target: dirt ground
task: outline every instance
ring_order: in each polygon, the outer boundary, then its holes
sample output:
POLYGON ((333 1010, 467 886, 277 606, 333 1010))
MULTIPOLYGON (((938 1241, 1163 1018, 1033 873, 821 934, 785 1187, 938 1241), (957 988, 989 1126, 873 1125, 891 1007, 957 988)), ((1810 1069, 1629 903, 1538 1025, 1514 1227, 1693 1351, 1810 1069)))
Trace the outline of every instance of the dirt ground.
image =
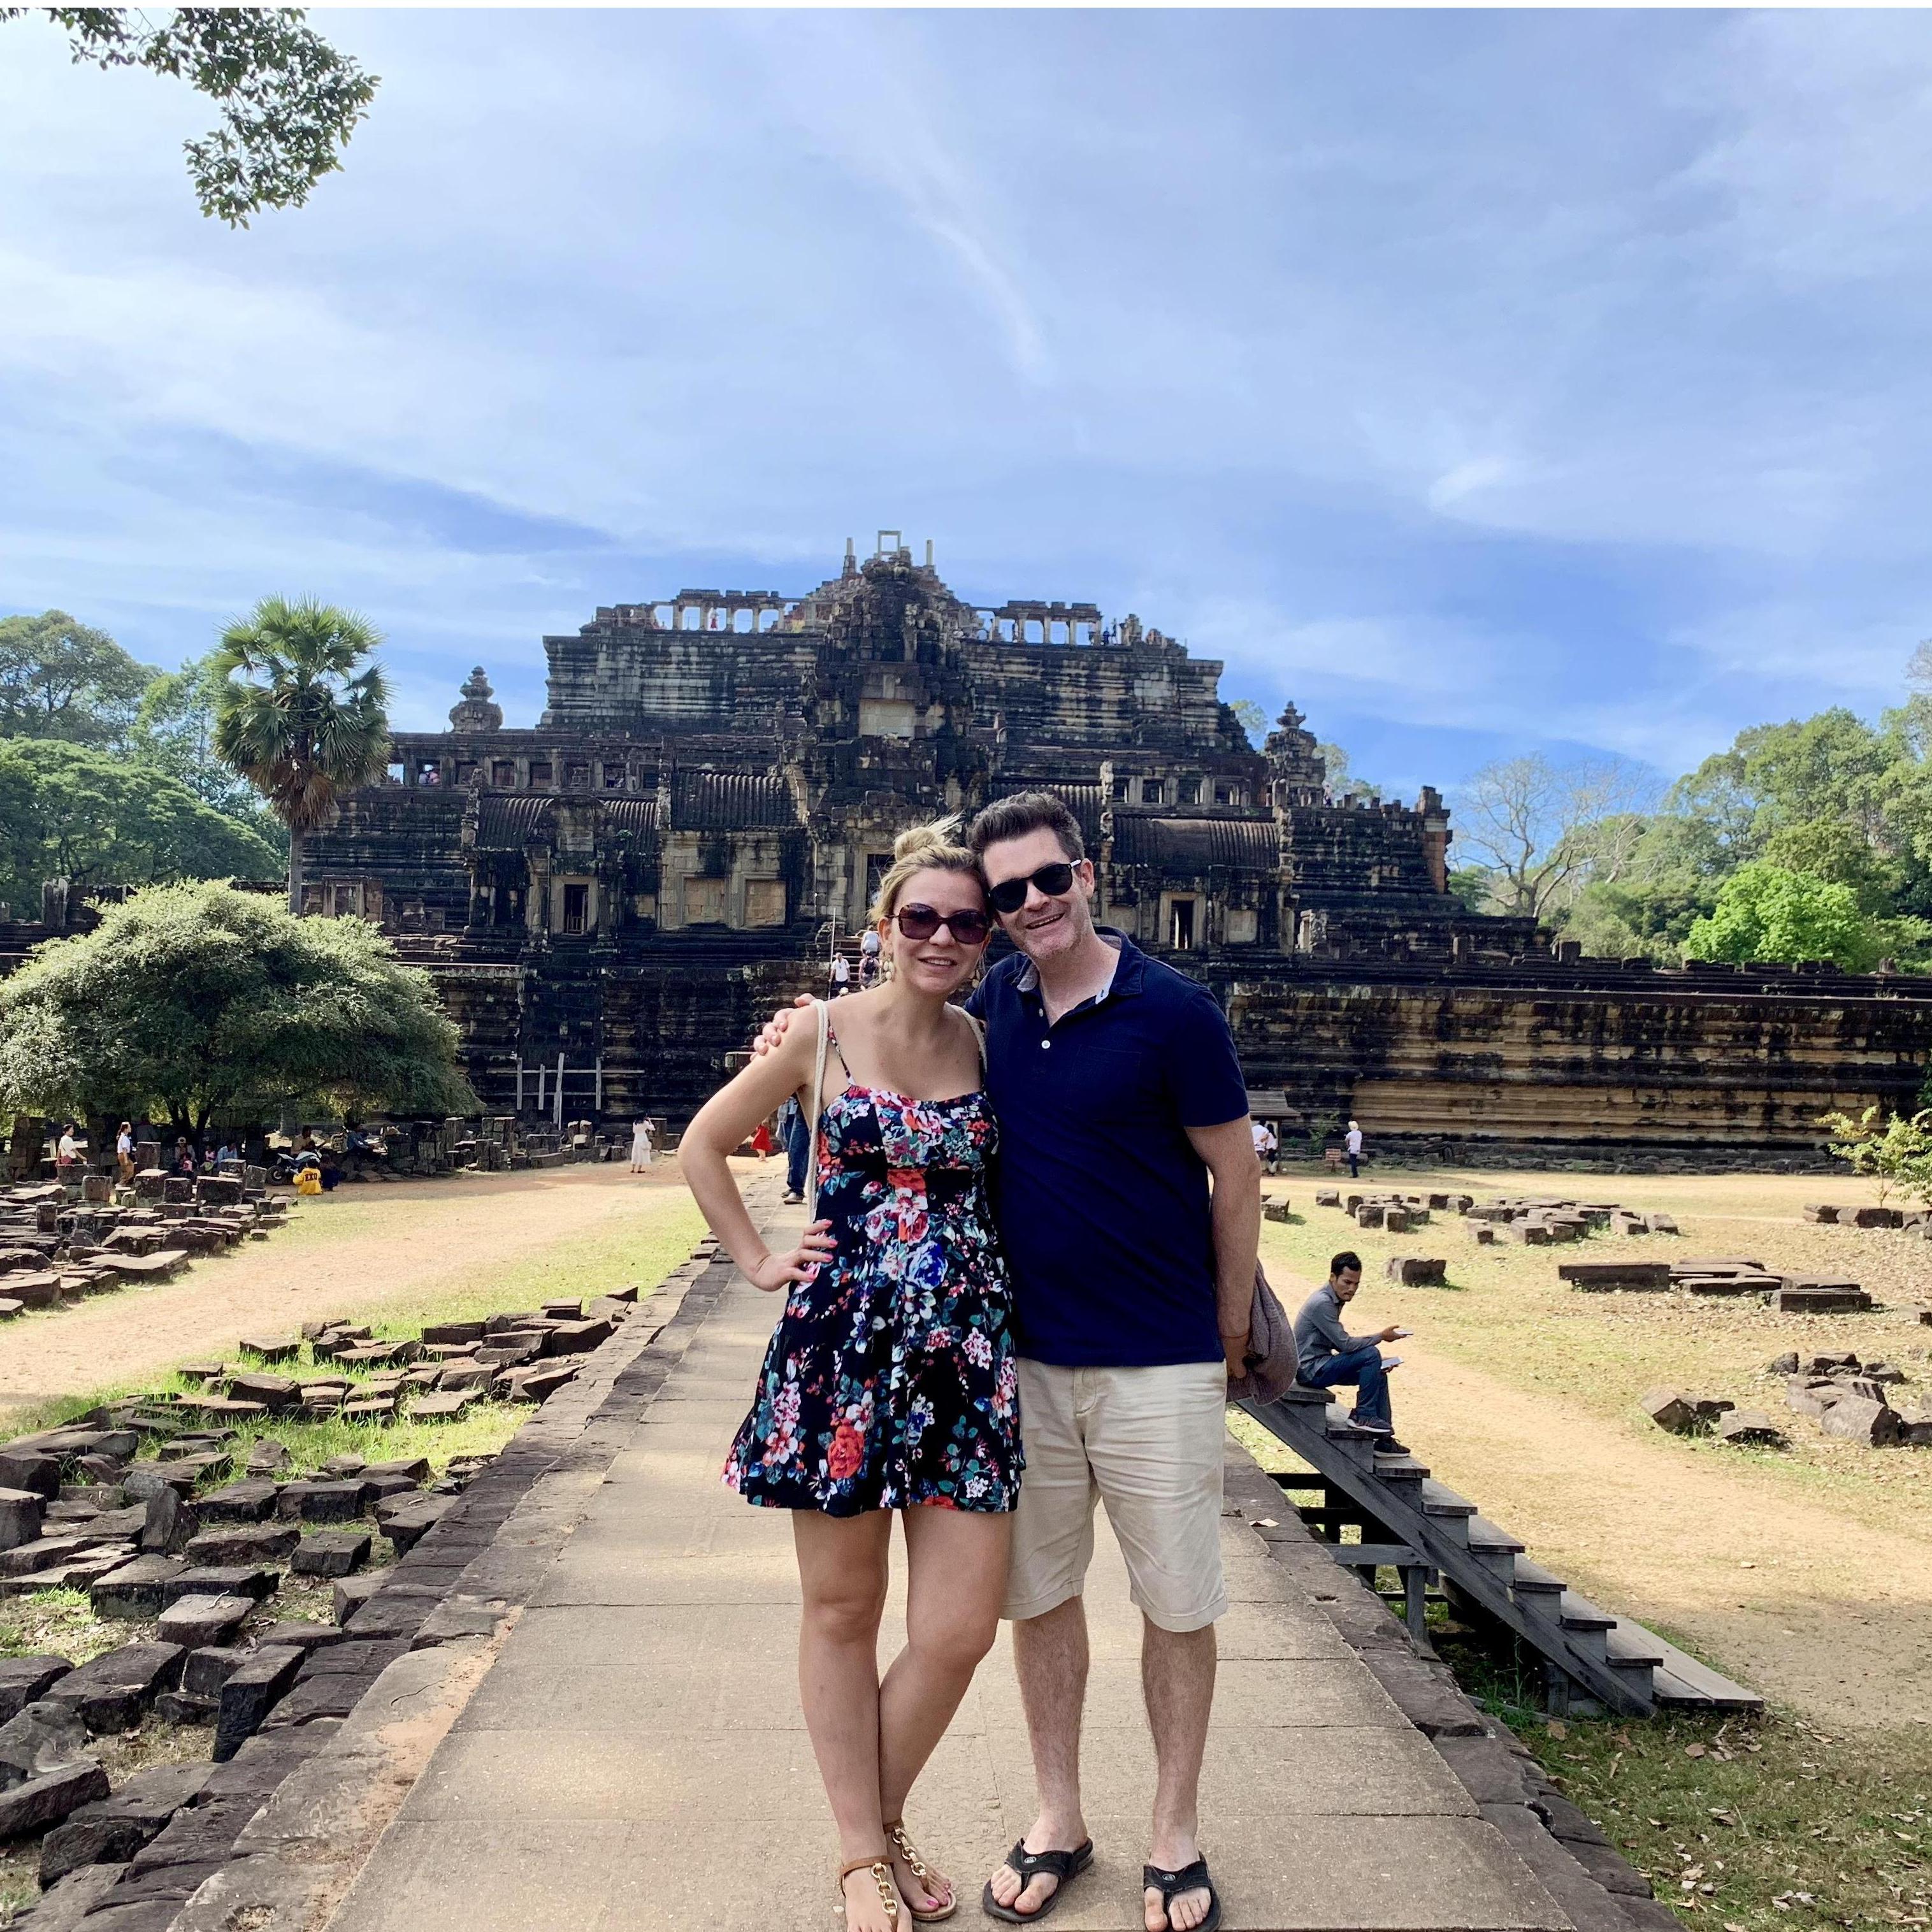
POLYGON ((399 1305, 430 1301, 482 1278, 513 1276, 555 1247, 594 1235, 620 1244, 634 1231, 640 1250, 672 1210, 694 1235, 700 1226, 674 1165, 662 1162, 647 1174, 631 1175, 622 1164, 578 1165, 530 1172, 344 1186, 331 1195, 295 1202, 289 1228, 219 1256, 200 1258, 172 1282, 94 1297, 75 1306, 20 1318, 0 1329, 0 1419, 62 1395, 137 1383, 184 1360, 229 1354, 242 1335, 292 1332, 302 1321, 344 1313, 364 1318, 399 1305))
POLYGON ((1438 1214, 1427 1228, 1390 1237, 1312 1204, 1316 1176, 1282 1177, 1270 1190, 1288 1195, 1299 1220, 1264 1227, 1264 1258, 1289 1306, 1322 1276, 1333 1250, 1354 1248, 1366 1262, 1364 1287, 1348 1319, 1358 1333, 1395 1321, 1415 1328, 1392 1383, 1400 1433, 1436 1474, 1527 1542, 1531 1555, 1597 1600, 1652 1625, 1785 1707, 1839 1727, 1932 1726, 1932 1450, 1863 1448, 1832 1440, 1784 1408, 1783 1382, 1765 1372, 1774 1355, 1849 1349, 1898 1363, 1910 1381, 1893 1398, 1902 1407, 1932 1391, 1932 1329, 1917 1324, 1913 1304, 1932 1302, 1932 1248, 1896 1234, 1804 1224, 1804 1202, 1870 1200, 1864 1185, 1782 1177, 1630 1177, 1391 1171, 1363 1178, 1376 1188, 1463 1187, 1478 1196, 1551 1192, 1674 1213, 1681 1236, 1592 1239, 1581 1248, 1479 1247, 1460 1216, 1438 1214), (1759 1303, 1656 1294, 1581 1294, 1558 1282, 1562 1259, 1739 1254, 1784 1271, 1825 1271, 1862 1280, 1881 1304, 1870 1315, 1836 1318, 1778 1316, 1759 1303), (1767 1409, 1790 1430, 1790 1450, 1750 1451, 1665 1435, 1636 1406, 1644 1388, 1664 1382, 1767 1409), (1398 1288, 1381 1278, 1383 1260, 1397 1252, 1447 1258, 1450 1288, 1398 1288))

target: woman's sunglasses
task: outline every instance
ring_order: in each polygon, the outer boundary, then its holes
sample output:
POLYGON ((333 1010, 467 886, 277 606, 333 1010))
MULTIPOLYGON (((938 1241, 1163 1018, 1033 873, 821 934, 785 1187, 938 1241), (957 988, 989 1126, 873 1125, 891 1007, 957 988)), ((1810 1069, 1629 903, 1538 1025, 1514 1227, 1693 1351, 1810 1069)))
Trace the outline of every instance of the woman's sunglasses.
POLYGON ((908 940, 920 943, 931 939, 944 926, 956 942, 971 947, 985 943, 990 935, 993 922, 986 912, 976 909, 964 909, 943 915, 930 906, 916 904, 899 908, 895 916, 898 930, 908 940))
POLYGON ((1071 862, 1058 862, 1039 868, 1028 877, 1005 880, 989 888, 986 896, 996 913, 1009 916, 1018 911, 1025 903, 1029 886, 1036 886, 1047 897, 1056 897, 1068 892, 1072 886, 1076 868, 1071 862))

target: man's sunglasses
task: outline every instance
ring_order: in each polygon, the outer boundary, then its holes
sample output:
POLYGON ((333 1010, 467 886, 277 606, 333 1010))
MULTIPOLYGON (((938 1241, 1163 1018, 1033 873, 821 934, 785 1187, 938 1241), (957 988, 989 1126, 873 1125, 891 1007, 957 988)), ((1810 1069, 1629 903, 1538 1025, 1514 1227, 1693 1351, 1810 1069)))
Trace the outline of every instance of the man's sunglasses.
POLYGON ((1042 866, 1028 877, 1006 880, 988 888, 987 896, 995 912, 1008 916, 1018 911, 1025 903, 1029 886, 1036 886, 1047 897, 1056 897, 1068 892, 1073 885, 1076 867, 1064 860, 1042 866))
POLYGON ((932 939, 943 926, 947 929, 955 942, 971 947, 984 944, 990 935, 993 922, 986 912, 976 909, 964 909, 944 915, 930 906, 916 904, 900 908, 894 916, 900 933, 908 940, 920 943, 932 939))

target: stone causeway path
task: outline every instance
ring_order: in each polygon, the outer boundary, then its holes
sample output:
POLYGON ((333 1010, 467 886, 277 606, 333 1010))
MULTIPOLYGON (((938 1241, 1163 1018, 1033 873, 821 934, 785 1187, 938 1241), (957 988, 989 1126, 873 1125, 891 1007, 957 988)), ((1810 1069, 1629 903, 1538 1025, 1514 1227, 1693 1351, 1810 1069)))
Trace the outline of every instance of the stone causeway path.
MULTIPOLYGON (((796 1694, 796 1584, 786 1518, 740 1504, 718 1478, 778 1309, 734 1272, 457 1718, 333 1917, 334 1932, 607 1932, 662 1927, 723 1932, 824 1932, 835 1926, 835 1841, 796 1694)), ((1223 1525, 1234 1606, 1221 1626, 1222 1670, 1204 1791, 1204 1839, 1226 1900, 1226 1925, 1254 1932, 1436 1932, 1436 1928, 1568 1928, 1572 1923, 1423 1735, 1248 1524, 1232 1513, 1223 1525)), ((1096 1864, 1053 1917, 1060 1932, 1136 1932, 1153 1766, 1138 1684, 1138 1622, 1104 1517, 1088 1600, 1095 1650, 1084 1754, 1096 1864)), ((962 1893, 957 1924, 980 1925, 980 1884, 1031 1819, 1034 1794, 1024 1725, 1004 1634, 913 1797, 912 1829, 962 1893)), ((881 1654, 901 1640, 891 1612, 881 1654)))

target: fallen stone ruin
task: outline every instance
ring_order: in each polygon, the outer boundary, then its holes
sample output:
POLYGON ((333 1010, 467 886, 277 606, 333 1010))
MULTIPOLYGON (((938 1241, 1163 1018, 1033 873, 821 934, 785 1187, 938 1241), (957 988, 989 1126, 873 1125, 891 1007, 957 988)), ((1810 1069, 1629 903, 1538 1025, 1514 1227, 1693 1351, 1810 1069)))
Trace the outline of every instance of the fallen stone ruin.
POLYGON ((12 1318, 28 1309, 52 1309, 132 1282, 151 1283, 172 1279, 196 1256, 226 1250, 248 1239, 263 1239, 286 1222, 289 1204, 268 1192, 266 1170, 238 1162, 224 1163, 223 1172, 192 1179, 148 1169, 136 1174, 131 1185, 117 1185, 103 1175, 88 1174, 73 1187, 55 1180, 0 1189, 0 1319, 12 1318))
MULTIPOLYGON (((325 1736, 411 1642, 458 1571, 423 1555, 476 1478, 508 1455, 454 1457, 436 1478, 429 1459, 340 1454, 308 1469, 264 1426, 332 1416, 366 1426, 371 1450, 389 1420, 452 1419, 482 1398, 540 1403, 564 1387, 637 1311, 637 1288, 596 1299, 425 1327, 412 1339, 380 1338, 345 1320, 307 1324, 300 1337, 257 1338, 242 1350, 263 1367, 193 1364, 195 1393, 158 1392, 101 1406, 74 1424, 15 1438, 0 1450, 0 1597, 62 1588, 86 1590, 94 1616, 126 1624, 128 1640, 77 1664, 59 1654, 0 1658, 0 1842, 40 1835, 40 1882, 59 1891, 38 1909, 34 1923, 67 1930, 87 1917, 152 1906, 159 1926, 222 1857, 260 1801, 256 1789, 280 1762, 275 1748, 231 1765, 252 1738, 325 1736), (210 1727, 207 1761, 154 1766, 112 1788, 90 1742, 150 1721, 210 1727), (326 1622, 315 1613, 321 1588, 330 1591, 326 1622)), ((678 1274, 702 1268, 716 1248, 707 1239, 678 1274)))
POLYGON ((1641 1214, 1617 1203, 1553 1197, 1500 1197, 1480 1203, 1471 1194, 1444 1191, 1420 1193, 1370 1192, 1322 1188, 1316 1192, 1316 1205, 1340 1208, 1363 1227, 1400 1232, 1428 1224, 1435 1212, 1451 1212, 1465 1219, 1479 1242, 1508 1241, 1536 1246, 1577 1240, 1599 1232, 1618 1235, 1678 1233, 1677 1223, 1668 1214, 1641 1214))
POLYGON ((1694 1297, 1725 1298, 1756 1298, 1786 1314, 1838 1314, 1868 1312, 1875 1306, 1870 1294, 1856 1282, 1834 1276, 1776 1273, 1750 1257, 1728 1256, 1681 1258, 1666 1262, 1619 1261, 1559 1264, 1558 1278, 1582 1292, 1664 1292, 1676 1288, 1694 1297))
POLYGON ((1846 1206, 1823 1203, 1805 1204, 1802 1215, 1806 1222, 1853 1227, 1859 1229, 1899 1229, 1918 1238, 1932 1241, 1932 1209, 1906 1210, 1890 1206, 1846 1206))
MULTIPOLYGON (((1851 1352, 1803 1357, 1789 1351, 1769 1364, 1768 1373, 1785 1378, 1787 1406, 1796 1414, 1817 1421, 1823 1434, 1873 1447, 1932 1447, 1932 1407, 1922 1395, 1900 1408, 1893 1407, 1891 1393, 1908 1382, 1904 1370, 1878 1359, 1863 1363, 1851 1352)), ((1728 1399, 1696 1396, 1674 1388, 1660 1387, 1646 1391, 1640 1404, 1658 1427, 1682 1436, 1712 1435, 1732 1442, 1782 1448, 1788 1445, 1788 1432, 1765 1411, 1739 1406, 1728 1399)))

